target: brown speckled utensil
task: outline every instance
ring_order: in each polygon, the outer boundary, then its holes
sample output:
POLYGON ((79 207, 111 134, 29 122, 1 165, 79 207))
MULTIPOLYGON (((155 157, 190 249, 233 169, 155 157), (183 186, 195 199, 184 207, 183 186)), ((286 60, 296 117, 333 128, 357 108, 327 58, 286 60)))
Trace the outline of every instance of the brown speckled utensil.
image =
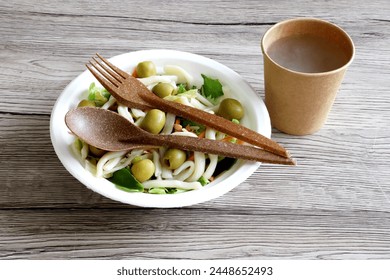
POLYGON ((138 80, 129 74, 118 68, 98 54, 98 58, 93 57, 92 61, 86 65, 89 70, 104 87, 121 103, 131 108, 138 108, 144 110, 148 110, 153 108, 157 108, 165 112, 169 112, 187 119, 197 122, 206 126, 212 128, 248 143, 262 148, 267 151, 285 157, 289 157, 289 154, 285 148, 268 138, 250 129, 232 122, 219 116, 188 106, 176 102, 168 101, 158 97, 149 90, 138 80))
POLYGON ((295 163, 292 159, 273 154, 261 149, 252 146, 236 144, 220 141, 183 136, 152 134, 143 130, 115 112, 98 108, 80 107, 69 111, 66 115, 65 120, 66 124, 71 131, 81 139, 87 143, 103 150, 112 151, 129 150, 139 148, 165 146, 190 151, 196 151, 224 156, 268 163, 294 165, 295 163))

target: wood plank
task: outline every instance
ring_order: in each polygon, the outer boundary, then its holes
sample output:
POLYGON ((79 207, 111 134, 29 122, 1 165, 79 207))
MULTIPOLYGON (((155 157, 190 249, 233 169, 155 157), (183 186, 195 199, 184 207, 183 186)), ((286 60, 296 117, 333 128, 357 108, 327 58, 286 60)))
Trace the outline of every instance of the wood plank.
POLYGON ((233 259, 364 259, 368 258, 385 259, 390 255, 390 239, 389 214, 362 212, 344 214, 340 212, 319 212, 311 214, 294 211, 287 213, 246 210, 238 211, 226 209, 222 211, 202 209, 193 210, 185 209, 168 210, 148 209, 86 210, 51 209, 30 211, 0 211, 1 234, 0 245, 0 259, 72 259, 76 258, 123 259, 233 259))

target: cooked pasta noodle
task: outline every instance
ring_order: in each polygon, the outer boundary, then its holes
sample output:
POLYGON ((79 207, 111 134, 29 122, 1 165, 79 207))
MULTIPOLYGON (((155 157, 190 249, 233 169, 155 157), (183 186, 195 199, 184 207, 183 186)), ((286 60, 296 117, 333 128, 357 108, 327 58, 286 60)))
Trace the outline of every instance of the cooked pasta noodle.
MULTIPOLYGON (((215 171, 218 161, 218 155, 209 154, 209 164, 204 173, 203 176, 206 179, 210 179, 215 171)), ((214 129, 208 128, 207 127, 205 134, 205 138, 213 140, 215 140, 216 136, 216 132, 214 129)))
POLYGON ((145 112, 139 109, 133 108, 131 108, 131 112, 133 116, 137 119, 138 119, 145 116, 146 114, 145 112))
POLYGON ((198 182, 185 182, 178 180, 151 180, 144 182, 143 185, 145 189, 156 188, 174 188, 186 190, 194 190, 198 189, 202 187, 200 183, 198 182))
POLYGON ((114 152, 108 152, 103 155, 100 159, 97 164, 96 173, 96 177, 102 177, 103 175, 103 166, 111 159, 124 156, 126 153, 126 151, 118 151, 114 152))
POLYGON ((123 159, 122 155, 119 156, 113 159, 119 159, 119 160, 115 166, 109 166, 112 168, 108 168, 107 164, 104 165, 103 169, 103 173, 104 175, 109 177, 112 173, 116 171, 126 167, 127 166, 137 157, 141 157, 143 150, 135 149, 137 150, 133 150, 129 153, 123 159))
POLYGON ((81 141, 82 145, 81 152, 81 159, 83 159, 83 160, 87 158, 89 152, 89 148, 88 144, 84 143, 86 142, 81 141))
POLYGON ((115 105, 116 100, 114 96, 111 95, 109 99, 101 108, 104 109, 109 109, 114 103, 115 105))
POLYGON ((157 179, 161 179, 162 170, 161 166, 159 153, 155 150, 152 151, 153 155, 153 162, 155 166, 155 170, 154 174, 157 179))
POLYGON ((109 160, 104 164, 103 168, 103 172, 106 171, 110 170, 110 171, 117 165, 118 165, 122 158, 123 157, 116 157, 114 158, 113 158, 109 160))
POLYGON ((195 167, 194 171, 190 177, 185 180, 191 182, 193 181, 197 181, 203 174, 205 169, 205 154, 200 152, 194 152, 194 167, 195 167))
POLYGON ((188 179, 193 173, 195 169, 195 165, 193 161, 186 161, 178 168, 173 172, 173 177, 174 179, 184 181, 188 179))
POLYGON ((169 75, 175 75, 177 78, 177 82, 180 83, 186 83, 191 85, 193 82, 193 77, 186 71, 182 68, 178 66, 174 65, 166 65, 164 68, 165 73, 169 75))
POLYGON ((216 106, 212 103, 206 98, 197 92, 196 95, 196 99, 203 104, 208 107, 212 107, 216 106))
POLYGON ((143 78, 139 79, 139 81, 148 87, 148 86, 152 86, 158 83, 167 83, 176 82, 177 80, 177 76, 150 76, 152 77, 143 78))
POLYGON ((195 98, 191 98, 190 100, 190 104, 194 107, 202 110, 206 109, 207 107, 198 100, 195 98))
POLYGON ((166 115, 166 121, 163 129, 160 134, 171 134, 176 118, 176 116, 174 114, 168 113, 166 115))
POLYGON ((124 117, 131 122, 134 123, 134 120, 130 113, 128 109, 129 109, 128 107, 122 104, 118 103, 118 109, 117 107, 118 114, 124 117))

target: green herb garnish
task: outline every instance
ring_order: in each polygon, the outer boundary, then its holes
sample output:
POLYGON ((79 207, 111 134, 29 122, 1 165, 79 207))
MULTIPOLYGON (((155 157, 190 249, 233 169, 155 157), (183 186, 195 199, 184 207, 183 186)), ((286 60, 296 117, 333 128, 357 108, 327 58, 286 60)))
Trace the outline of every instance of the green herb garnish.
POLYGON ((222 84, 220 83, 218 79, 213 79, 203 74, 200 75, 202 76, 204 81, 203 85, 201 89, 201 94, 214 103, 220 97, 224 95, 222 88, 222 84))
POLYGON ((129 169, 125 168, 123 168, 113 173, 113 175, 110 179, 109 177, 108 180, 115 184, 119 189, 129 192, 143 192, 144 188, 142 184, 132 175, 129 169))

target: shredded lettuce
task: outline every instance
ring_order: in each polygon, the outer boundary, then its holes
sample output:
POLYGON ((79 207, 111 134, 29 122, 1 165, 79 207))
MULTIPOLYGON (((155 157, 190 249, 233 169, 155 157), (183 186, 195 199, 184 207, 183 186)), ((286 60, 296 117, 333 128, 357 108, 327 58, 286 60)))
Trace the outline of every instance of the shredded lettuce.
POLYGON ((148 191, 148 193, 153 194, 165 194, 167 193, 167 189, 165 188, 159 188, 155 187, 157 188, 150 188, 148 191))
POLYGON ((171 189, 167 189, 167 194, 173 194, 187 192, 188 190, 173 188, 169 188, 171 189))
POLYGON ((170 101, 176 102, 184 104, 189 104, 188 98, 186 96, 182 96, 181 94, 179 95, 170 95, 163 98, 164 99, 170 101))
POLYGON ((110 96, 110 94, 105 88, 97 87, 95 83, 94 82, 90 84, 88 91, 88 100, 94 101, 96 106, 100 107, 104 105, 108 100, 110 96))
POLYGON ((198 92, 198 90, 196 89, 192 89, 179 93, 178 91, 177 96, 184 96, 190 98, 196 98, 196 96, 198 92))
POLYGON ((185 84, 179 84, 177 87, 177 94, 179 94, 183 93, 187 91, 186 86, 185 84))
POLYGON ((81 151, 81 150, 83 146, 83 145, 82 141, 78 138, 76 138, 74 142, 74 144, 75 148, 79 151, 81 151))
POLYGON ((154 188, 150 188, 148 191, 148 193, 153 194, 173 194, 185 192, 188 190, 184 190, 175 188, 173 188, 155 187, 154 188))
POLYGON ((177 93, 176 95, 169 95, 163 98, 166 100, 180 103, 189 105, 189 99, 194 98, 196 98, 198 91, 197 89, 190 89, 192 90, 187 90, 181 93, 177 93))

